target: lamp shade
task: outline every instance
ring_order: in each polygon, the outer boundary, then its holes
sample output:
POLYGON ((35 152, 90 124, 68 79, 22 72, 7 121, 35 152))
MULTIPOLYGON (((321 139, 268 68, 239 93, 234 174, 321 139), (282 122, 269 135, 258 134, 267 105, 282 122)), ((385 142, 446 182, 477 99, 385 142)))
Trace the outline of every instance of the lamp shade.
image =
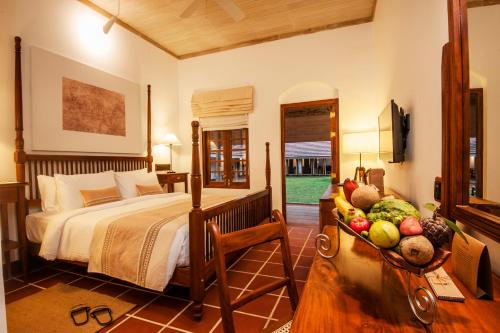
POLYGON ((343 153, 348 154, 373 153, 378 153, 379 147, 378 142, 379 140, 377 131, 370 131, 366 132, 349 133, 342 135, 342 147, 343 153))
POLYGON ((161 143, 167 145, 173 145, 177 146, 182 144, 175 134, 171 133, 168 133, 162 138, 161 143))

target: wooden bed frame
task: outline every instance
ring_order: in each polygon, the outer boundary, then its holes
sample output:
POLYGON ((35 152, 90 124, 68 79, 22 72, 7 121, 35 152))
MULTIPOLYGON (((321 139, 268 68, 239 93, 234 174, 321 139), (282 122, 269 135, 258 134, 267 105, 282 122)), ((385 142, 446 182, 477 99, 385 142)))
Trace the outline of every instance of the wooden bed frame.
MULTIPOLYGON (((169 284, 182 286, 190 288, 190 295, 194 305, 193 316, 198 319, 202 318, 206 283, 215 274, 215 267, 210 239, 207 227, 208 222, 215 221, 220 227, 222 234, 251 227, 272 220, 272 191, 270 183, 271 173, 269 151, 269 142, 266 143, 266 187, 262 191, 206 209, 201 209, 201 202, 202 180, 200 172, 199 125, 198 121, 192 121, 192 166, 191 179, 192 209, 189 215, 189 235, 190 267, 177 267, 169 284)), ((153 163, 151 136, 151 86, 147 85, 147 156, 108 156, 28 154, 24 150, 22 89, 21 53, 21 37, 15 37, 15 129, 16 133, 14 158, 16 165, 17 182, 27 182, 28 207, 40 207, 40 197, 37 180, 37 175, 72 174, 80 174, 100 172, 109 170, 122 171, 128 171, 146 168, 151 172, 153 163)), ((30 249, 24 248, 25 254, 30 249)))

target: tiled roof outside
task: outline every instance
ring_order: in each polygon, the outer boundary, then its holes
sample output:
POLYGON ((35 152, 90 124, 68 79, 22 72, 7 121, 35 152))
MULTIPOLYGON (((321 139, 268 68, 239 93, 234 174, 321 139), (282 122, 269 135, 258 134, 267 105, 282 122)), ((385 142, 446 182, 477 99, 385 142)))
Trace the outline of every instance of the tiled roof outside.
POLYGON ((331 146, 330 141, 318 141, 316 142, 309 142, 287 143, 285 145, 285 158, 312 158, 331 157, 331 146))

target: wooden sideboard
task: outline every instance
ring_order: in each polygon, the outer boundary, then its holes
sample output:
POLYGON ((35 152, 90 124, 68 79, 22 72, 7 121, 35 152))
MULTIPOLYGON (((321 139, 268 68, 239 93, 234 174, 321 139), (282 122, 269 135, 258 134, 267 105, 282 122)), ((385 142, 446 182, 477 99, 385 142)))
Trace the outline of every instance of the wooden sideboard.
MULTIPOLYGON (((451 274, 451 260, 443 266, 466 298, 464 303, 452 302, 437 300, 438 308, 435 322, 429 327, 425 327, 415 319, 409 305, 406 294, 406 281, 402 272, 393 268, 382 259, 377 251, 362 241, 342 231, 340 251, 337 257, 332 259, 325 259, 318 255, 315 256, 299 305, 294 316, 291 333, 336 332, 496 332, 500 323, 500 301, 478 300, 451 274)), ((420 284, 430 289, 425 278, 412 277, 412 285, 420 284)), ((334 240, 337 231, 336 226, 326 226, 325 231, 334 240)), ((494 275, 494 288, 497 295, 500 290, 500 278, 494 275)))
POLYGON ((174 184, 183 182, 184 184, 185 193, 188 193, 188 173, 172 173, 157 171, 159 172, 156 172, 160 185, 163 186, 167 185, 167 192, 174 192, 174 184))
POLYGON ((26 183, 10 182, 0 182, 0 222, 2 233, 1 246, 1 250, 3 257, 6 270, 5 278, 7 279, 11 277, 12 273, 11 264, 11 252, 17 250, 19 251, 19 258, 21 262, 24 276, 28 271, 28 257, 25 230, 26 203, 25 192, 26 183), (8 207, 9 203, 15 205, 15 211, 16 223, 14 225, 16 229, 17 239, 16 241, 10 239, 9 234, 9 214, 8 207))

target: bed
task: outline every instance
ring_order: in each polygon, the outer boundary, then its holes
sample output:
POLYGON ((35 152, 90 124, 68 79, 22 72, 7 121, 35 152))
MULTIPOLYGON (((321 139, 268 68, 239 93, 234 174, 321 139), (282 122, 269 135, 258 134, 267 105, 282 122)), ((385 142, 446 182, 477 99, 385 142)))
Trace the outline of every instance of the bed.
MULTIPOLYGON (((270 184, 271 174, 269 152, 269 143, 266 143, 265 189, 248 195, 218 201, 214 200, 202 206, 202 181, 200 171, 199 125, 198 121, 192 121, 192 131, 191 194, 177 193, 152 195, 142 199, 126 199, 119 202, 109 203, 79 212, 45 214, 47 213, 27 213, 26 225, 27 239, 22 239, 24 258, 29 253, 41 254, 46 259, 67 261, 81 265, 92 265, 92 259, 85 250, 95 239, 96 231, 88 227, 90 220, 97 226, 100 216, 113 213, 122 214, 125 208, 131 215, 137 212, 133 210, 160 202, 167 205, 178 200, 176 207, 181 205, 179 200, 189 201, 189 212, 176 217, 180 225, 171 236, 172 245, 164 264, 169 284, 190 288, 190 296, 194 304, 193 315, 198 319, 202 318, 206 283, 215 274, 215 269, 209 235, 206 226, 208 222, 215 221, 223 233, 245 229, 271 220, 272 200, 272 190, 270 184), (63 228, 56 228, 61 234, 53 234, 54 225, 62 224, 63 228), (44 243, 44 238, 56 239, 56 244, 49 242, 44 243), (79 234, 77 242, 70 234, 79 234)), ((26 197, 31 211, 41 205, 39 186, 37 179, 39 175, 52 176, 56 174, 68 175, 102 173, 109 170, 122 172, 146 169, 151 173, 153 164, 151 134, 151 86, 147 85, 147 156, 100 156, 26 153, 24 149, 23 124, 21 53, 21 37, 15 37, 15 160, 17 181, 26 183, 26 197)))

